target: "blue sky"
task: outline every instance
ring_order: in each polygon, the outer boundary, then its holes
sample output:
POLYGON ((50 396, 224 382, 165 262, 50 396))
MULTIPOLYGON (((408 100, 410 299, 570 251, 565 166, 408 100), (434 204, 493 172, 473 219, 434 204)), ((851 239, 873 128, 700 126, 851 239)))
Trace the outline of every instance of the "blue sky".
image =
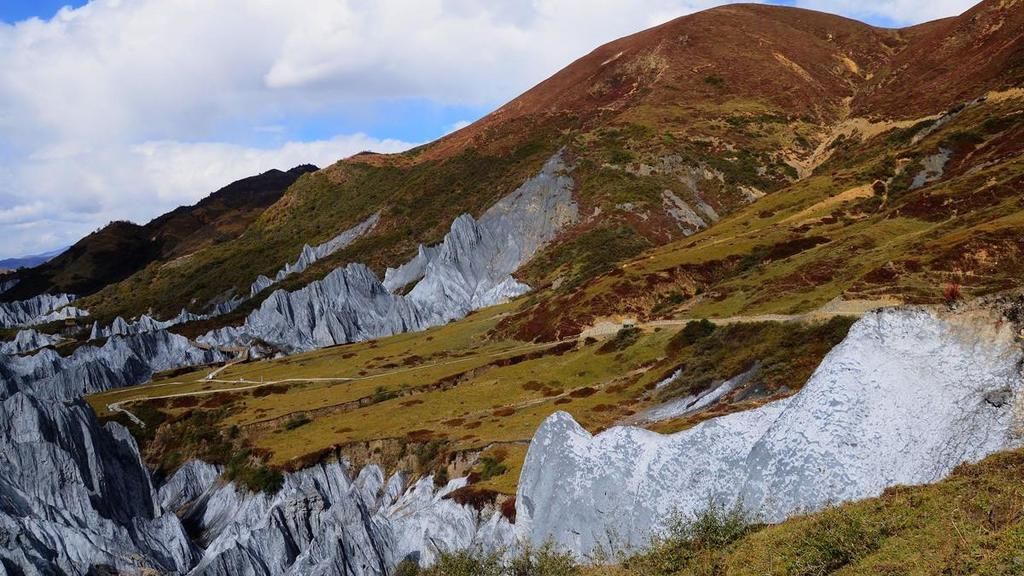
MULTIPOLYGON (((233 180, 270 169, 310 162, 323 166, 365 149, 391 153, 434 139, 480 117, 605 42, 727 0, 379 0, 304 0, 299 11, 292 0, 219 0, 199 3, 163 0, 0 0, 0 215, 0 258, 40 252, 69 244, 116 218, 144 222, 179 205, 192 203, 233 180)), ((886 26, 906 25, 962 12, 973 0, 782 0, 774 2, 828 11, 886 26)))
POLYGON ((1 0, 0 5, 0 20, 11 23, 33 17, 47 19, 51 17, 62 7, 66 5, 77 7, 83 5, 85 1, 63 0, 1 0))

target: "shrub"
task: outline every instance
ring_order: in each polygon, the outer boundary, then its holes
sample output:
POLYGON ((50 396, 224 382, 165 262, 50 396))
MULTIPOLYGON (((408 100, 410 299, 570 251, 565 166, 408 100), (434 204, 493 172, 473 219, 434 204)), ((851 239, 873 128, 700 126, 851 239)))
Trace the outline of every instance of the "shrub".
POLYGON ((716 325, 707 319, 703 319, 698 321, 689 321, 672 341, 672 346, 686 347, 690 346, 698 341, 711 335, 716 330, 716 325))
POLYGON ((414 449, 414 453, 420 470, 425 470, 431 468, 434 463, 445 456, 445 451, 446 441, 435 439, 422 444, 417 445, 414 449))
POLYGON ((663 533, 652 540, 650 548, 624 560, 623 564, 629 572, 646 576, 666 576, 684 573, 718 573, 725 558, 724 549, 751 532, 753 528, 748 515, 739 504, 729 508, 712 502, 703 512, 690 516, 674 513, 665 521, 663 533))
POLYGON ((502 475, 507 472, 507 466, 495 458, 487 456, 480 458, 481 471, 480 472, 480 480, 485 481, 491 478, 502 475))
POLYGON ((638 341, 642 331, 634 326, 625 326, 617 332, 616 336, 603 344, 597 351, 600 354, 604 354, 621 351, 627 349, 638 341))
POLYGON ((379 403, 396 398, 400 395, 394 391, 388 391, 382 386, 376 389, 371 399, 372 403, 379 403))
POLYGON ((284 478, 280 471, 274 470, 263 464, 254 464, 252 450, 244 449, 232 456, 225 467, 223 477, 229 481, 234 481, 243 487, 254 492, 261 491, 270 494, 276 493, 282 487, 284 478))
POLYGON ((310 423, 311 419, 305 414, 301 414, 292 417, 285 422, 284 426, 286 430, 293 430, 310 423))
POLYGON ((571 554, 560 552, 551 543, 540 547, 526 546, 507 561, 503 559, 501 552, 484 552, 480 547, 456 552, 442 552, 434 566, 421 572, 409 572, 408 575, 421 574, 425 576, 577 576, 581 574, 580 567, 571 554))
POLYGON ((421 574, 421 571, 417 562, 409 559, 405 559, 397 565, 392 573, 392 576, 417 576, 421 574))
POLYGON ((488 553, 479 548, 450 552, 442 552, 434 565, 423 572, 424 576, 505 576, 500 554, 495 552, 488 553))
POLYGON ((789 573, 795 576, 814 576, 828 574, 868 556, 879 548, 883 539, 894 531, 894 527, 887 524, 874 522, 866 514, 847 508, 831 508, 813 516, 812 524, 802 535, 785 553, 789 558, 789 573))
POLYGON ((957 283, 947 283, 943 290, 943 300, 949 305, 954 304, 961 299, 962 295, 961 290, 961 286, 957 283))
POLYGON ((714 74, 705 77, 704 80, 705 84, 717 88, 721 88, 725 86, 725 79, 718 75, 714 74))
POLYGON ((526 547, 510 561, 505 573, 508 576, 574 576, 580 573, 580 568, 572 555, 558 551, 552 544, 548 543, 538 548, 526 547))

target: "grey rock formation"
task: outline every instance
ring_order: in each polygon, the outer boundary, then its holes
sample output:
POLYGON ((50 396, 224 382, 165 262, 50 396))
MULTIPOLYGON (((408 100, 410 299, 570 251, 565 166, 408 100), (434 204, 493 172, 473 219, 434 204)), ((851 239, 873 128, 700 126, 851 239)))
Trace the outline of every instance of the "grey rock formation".
POLYGON ((17 285, 20 280, 19 278, 6 278, 0 277, 0 295, 17 285))
POLYGON ((952 150, 945 148, 941 148, 938 153, 927 157, 921 160, 921 165, 922 169, 915 175, 911 183, 910 188, 912 190, 920 188, 932 182, 940 180, 944 174, 945 167, 952 155, 952 150))
POLYGON ((476 544, 492 550, 511 542, 512 526, 496 511, 479 512, 444 497, 466 483, 464 479, 454 480, 440 490, 434 490, 432 479, 426 478, 406 489, 407 480, 399 473, 386 481, 379 467, 367 466, 353 479, 344 463, 337 462, 315 466, 287 476, 281 490, 275 495, 246 493, 232 484, 217 484, 209 480, 211 469, 204 465, 193 465, 178 472, 161 491, 162 502, 178 506, 187 499, 180 493, 205 488, 184 511, 185 522, 195 528, 206 551, 191 575, 274 574, 385 576, 405 557, 427 564, 432 563, 438 548, 457 550, 476 544))
POLYGON ((335 253, 347 247, 353 242, 371 232, 380 220, 380 212, 376 212, 365 220, 353 227, 342 232, 333 238, 315 247, 305 245, 296 262, 287 264, 272 279, 262 275, 257 278, 250 287, 250 297, 254 296, 265 289, 293 274, 301 273, 314 263, 335 253))
POLYGON ((290 351, 308 350, 320 347, 387 336, 407 331, 420 330, 464 317, 470 311, 505 301, 529 291, 529 287, 515 280, 511 275, 564 227, 578 218, 577 208, 572 198, 572 181, 559 153, 547 162, 541 172, 490 208, 479 220, 465 214, 456 219, 441 245, 421 249, 414 259, 402 267, 387 272, 383 283, 367 267, 356 263, 335 270, 322 279, 294 292, 276 291, 248 316, 244 326, 222 329, 204 335, 199 341, 213 345, 242 345, 258 339, 290 351), (400 295, 393 292, 413 282, 417 282, 408 294, 400 295))
POLYGON ((102 346, 81 346, 69 356, 63 357, 51 349, 44 349, 32 356, 0 356, 0 399, 20 391, 30 392, 35 396, 54 399, 73 399, 85 394, 122 386, 137 384, 147 380, 156 372, 187 366, 192 366, 227 361, 231 356, 217 350, 200 348, 184 337, 164 331, 159 331, 131 336, 113 336, 102 346))
POLYGON ((73 295, 65 294, 41 294, 26 300, 0 303, 0 327, 25 327, 54 321, 87 316, 87 312, 70 305, 75 298, 73 295))
POLYGON ((0 344, 0 353, 9 355, 14 354, 22 354, 57 344, 63 340, 60 336, 47 334, 39 332, 33 329, 25 329, 18 332, 14 340, 0 344))
POLYGON ((803 389, 797 395, 756 409, 710 420, 686 431, 666 436, 632 427, 615 427, 593 437, 563 412, 552 416, 542 425, 531 443, 519 484, 516 533, 539 543, 551 538, 567 549, 584 555, 597 544, 642 545, 660 528, 659 522, 673 511, 696 513, 715 500, 727 506, 738 502, 767 521, 779 521, 797 512, 818 509, 830 503, 876 496, 887 487, 938 481, 960 463, 976 461, 993 452, 1018 446, 1024 441, 1024 378, 1021 373, 1022 353, 1009 324, 992 314, 975 312, 952 315, 916 309, 873 312, 854 324, 847 338, 827 356, 803 389))
POLYGON ((94 321, 89 337, 89 341, 112 336, 124 336, 135 335, 164 330, 174 326, 190 322, 209 318, 209 315, 197 315, 182 309, 178 315, 168 320, 161 321, 145 314, 141 316, 136 320, 130 322, 119 316, 113 321, 109 327, 103 327, 94 321))
POLYGON ((445 497, 466 483, 463 478, 436 491, 430 477, 410 485, 401 473, 385 481, 381 469, 369 465, 353 479, 344 463, 323 464, 286 476, 282 489, 274 495, 248 492, 218 480, 219 469, 201 462, 189 462, 155 491, 131 435, 117 423, 100 427, 88 407, 81 401, 70 403, 46 401, 19 392, 0 403, 0 567, 18 574, 92 574, 103 567, 127 574, 157 573, 232 576, 238 574, 353 576, 385 576, 405 557, 429 565, 439 550, 455 550, 477 545, 494 550, 511 542, 512 527, 496 510, 477 511, 445 497))
POLYGON ((81 401, 70 404, 40 400, 20 392, 0 402, 0 566, 16 574, 86 574, 103 565, 126 574, 138 574, 144 568, 165 573, 183 573, 198 560, 198 551, 189 541, 176 515, 162 512, 154 500, 150 478, 141 461, 136 444, 124 428, 116 424, 99 427, 90 409, 81 401))
MULTIPOLYGON (((720 217, 716 210, 705 200, 705 193, 708 185, 721 186, 726 184, 725 174, 703 164, 691 165, 680 155, 668 155, 658 158, 654 165, 642 164, 623 168, 629 172, 644 177, 656 174, 671 176, 683 183, 687 190, 684 200, 670 190, 663 190, 662 195, 662 203, 666 213, 675 220, 681 231, 687 237, 718 221, 720 217)), ((750 187, 737 186, 737 190, 743 194, 749 202, 755 201, 764 194, 750 187)))
MULTIPOLYGON (((646 410, 630 418, 629 423, 644 424, 654 423, 700 412, 714 405, 722 398, 744 385, 756 374, 760 367, 760 363, 756 363, 750 370, 704 391, 679 398, 673 399, 665 403, 646 410)), ((683 371, 678 369, 671 377, 657 384, 655 389, 663 388, 674 381, 683 371)))

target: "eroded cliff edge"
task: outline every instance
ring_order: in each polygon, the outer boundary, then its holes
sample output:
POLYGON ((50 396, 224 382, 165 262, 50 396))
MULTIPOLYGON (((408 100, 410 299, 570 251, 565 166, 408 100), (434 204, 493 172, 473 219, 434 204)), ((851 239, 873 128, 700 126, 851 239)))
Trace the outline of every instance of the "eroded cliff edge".
POLYGON ((531 443, 518 488, 516 534, 537 544, 550 540, 583 556, 597 547, 645 544, 671 513, 697 514, 714 501, 727 506, 738 504, 765 521, 778 522, 796 513, 819 509, 828 504, 876 496, 891 485, 928 483, 941 479, 960 463, 977 461, 994 452, 1020 446, 1024 440, 1024 382, 1017 326, 995 311, 979 306, 955 313, 917 308, 883 310, 866 316, 855 324, 846 339, 827 356, 804 388, 794 396, 748 411, 713 419, 676 434, 662 435, 635 427, 615 427, 593 437, 564 412, 554 414, 542 424, 531 443))

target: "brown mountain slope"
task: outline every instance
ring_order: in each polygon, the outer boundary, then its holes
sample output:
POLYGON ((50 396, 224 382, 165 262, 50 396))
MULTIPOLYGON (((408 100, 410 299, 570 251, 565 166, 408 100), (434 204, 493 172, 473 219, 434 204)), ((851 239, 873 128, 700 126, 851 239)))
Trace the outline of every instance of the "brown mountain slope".
POLYGON ((757 100, 773 108, 808 116, 821 123, 833 122, 844 112, 843 99, 852 97, 864 78, 907 45, 902 32, 880 29, 839 16, 795 8, 742 4, 725 6, 686 16, 601 46, 480 121, 430 146, 419 158, 436 158, 467 147, 487 148, 504 146, 521 129, 539 121, 572 118, 576 127, 586 127, 633 107, 720 103, 737 99, 757 100))
POLYGON ((874 71, 874 77, 863 86, 853 105, 854 114, 877 118, 914 118, 944 110, 994 90, 1004 90, 1024 85, 1024 3, 1020 0, 986 0, 960 16, 926 24, 901 31, 902 36, 908 39, 907 47, 874 71))
POLYGON ((211 194, 194 205, 180 207, 155 219, 143 226, 128 222, 113 222, 79 241, 59 256, 39 266, 17 272, 20 283, 2 296, 4 300, 27 298, 46 291, 86 295, 127 277, 154 261, 175 258, 199 249, 237 237, 260 214, 279 199, 287 188, 301 175, 317 169, 306 164, 287 171, 273 170, 234 182, 211 194))
POLYGON ((522 275, 533 286, 559 282, 577 286, 648 250, 693 234, 767 196, 798 194, 810 176, 847 165, 858 152, 880 163, 888 153, 912 155, 891 162, 915 161, 935 151, 914 147, 864 149, 861 144, 896 128, 904 129, 994 89, 1017 83, 1021 1, 988 0, 963 16, 903 30, 885 30, 840 17, 800 9, 755 5, 730 5, 687 16, 602 46, 471 126, 425 146, 398 155, 360 154, 302 179, 256 221, 245 236, 194 252, 171 267, 152 265, 82 303, 102 317, 147 311, 173 315, 184 305, 196 310, 233 294, 244 294, 256 275, 272 273, 308 244, 320 243, 379 210, 383 216, 374 233, 290 281, 294 286, 320 276, 342 262, 363 261, 380 271, 413 255, 417 244, 438 242, 454 218, 465 211, 477 215, 536 171, 549 156, 563 146, 575 164, 576 196, 585 218, 537 258, 522 275), (929 58, 970 65, 971 72, 959 75, 934 64, 929 58), (700 215, 696 224, 678 216, 687 211, 700 215), (910 103, 901 91, 919 88, 910 103), (891 118, 909 119, 903 124, 880 121, 891 118))

